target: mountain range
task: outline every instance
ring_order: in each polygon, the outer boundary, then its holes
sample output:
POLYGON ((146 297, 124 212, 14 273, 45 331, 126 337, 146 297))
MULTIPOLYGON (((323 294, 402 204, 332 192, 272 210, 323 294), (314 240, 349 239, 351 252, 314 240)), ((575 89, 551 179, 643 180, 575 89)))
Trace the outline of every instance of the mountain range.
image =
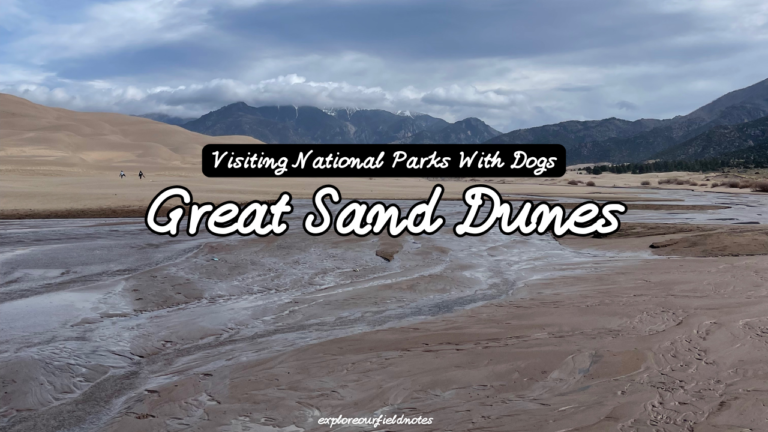
POLYGON ((638 162, 659 159, 692 159, 717 157, 739 151, 747 154, 760 148, 768 115, 768 78, 748 87, 731 92, 687 114, 668 119, 642 119, 631 121, 614 118, 584 121, 570 121, 501 133, 479 119, 472 117, 453 123, 425 114, 408 111, 395 113, 377 109, 334 108, 330 109, 289 105, 253 107, 241 102, 231 104, 192 120, 155 113, 140 116, 162 122, 177 125, 191 131, 211 136, 242 135, 253 137, 267 143, 337 143, 470 144, 485 143, 508 144, 529 144, 558 143, 566 147, 569 164, 606 162, 613 163, 638 162))
POLYGON ((394 143, 415 144, 451 144, 474 143, 483 143, 502 133, 485 124, 483 121, 473 117, 472 117, 439 128, 435 128, 424 130, 401 140, 394 141, 394 143))
POLYGON ((309 106, 295 106, 291 105, 252 107, 240 101, 206 114, 199 118, 179 125, 191 131, 213 136, 228 135, 243 135, 256 138, 267 143, 288 143, 305 144, 310 143, 347 144, 425 143, 429 142, 448 143, 481 143, 501 133, 478 119, 472 118, 453 123, 425 114, 406 112, 392 113, 384 110, 343 108, 325 109, 309 106))
POLYGON ((703 145, 702 140, 719 138, 719 144, 707 146, 711 151, 705 153, 710 157, 737 150, 741 145, 722 139, 722 135, 701 135, 720 126, 732 126, 760 119, 768 115, 768 78, 749 87, 731 92, 688 114, 664 120, 648 119, 629 121, 613 118, 595 121, 571 121, 514 131, 494 137, 488 143, 559 143, 566 146, 569 164, 604 162, 622 163, 703 154, 692 148, 703 145))
POLYGON ((716 126, 706 132, 701 134, 656 155, 658 159, 683 160, 693 160, 720 157, 729 157, 738 158, 734 152, 740 152, 737 154, 746 154, 759 147, 768 144, 768 116, 753 121, 732 125, 716 126))

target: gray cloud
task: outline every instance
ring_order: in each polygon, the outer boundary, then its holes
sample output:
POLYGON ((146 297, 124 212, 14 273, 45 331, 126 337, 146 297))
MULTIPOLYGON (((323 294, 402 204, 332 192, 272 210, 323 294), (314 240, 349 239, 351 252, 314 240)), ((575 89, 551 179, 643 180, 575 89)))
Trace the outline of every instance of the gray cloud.
POLYGON ((626 111, 635 111, 639 109, 639 107, 635 104, 631 102, 623 100, 619 101, 614 105, 618 108, 618 109, 626 111))
POLYGON ((239 100, 252 104, 283 104, 419 110, 453 120, 475 116, 502 130, 570 119, 663 117, 686 113, 724 93, 765 78, 765 71, 751 65, 768 55, 768 7, 763 0, 733 2, 681 0, 675 2, 542 0, 537 2, 372 0, 311 2, 307 1, 192 0, 172 2, 129 0, 105 3, 32 3, 6 0, 0 22, 6 32, 0 50, 0 89, 42 103, 76 109, 137 113, 155 111, 194 116, 239 100))

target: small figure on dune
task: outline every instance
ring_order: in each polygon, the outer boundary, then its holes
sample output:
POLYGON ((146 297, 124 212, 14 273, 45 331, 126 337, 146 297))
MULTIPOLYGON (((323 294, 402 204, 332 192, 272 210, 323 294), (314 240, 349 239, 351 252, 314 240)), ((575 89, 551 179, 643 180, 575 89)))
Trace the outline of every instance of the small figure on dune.
POLYGON ((146 177, 142 172, 141 170, 139 173, 139 178, 140 180, 145 177, 146 177))
POLYGON ((120 172, 120 177, 121 179, 125 177, 126 176, 122 170, 120 172))

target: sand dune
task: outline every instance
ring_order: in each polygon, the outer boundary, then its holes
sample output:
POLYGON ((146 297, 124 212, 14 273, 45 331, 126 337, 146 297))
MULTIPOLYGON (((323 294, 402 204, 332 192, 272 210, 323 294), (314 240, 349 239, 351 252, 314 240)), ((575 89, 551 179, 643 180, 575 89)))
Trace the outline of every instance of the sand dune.
POLYGON ((121 169, 125 171, 161 167, 167 170, 199 170, 201 149, 207 143, 261 143, 253 138, 242 136, 211 137, 188 131, 182 128, 142 118, 112 113, 86 113, 42 106, 12 95, 0 94, 0 156, 2 160, 0 167, 3 171, 32 170, 77 172, 112 171, 121 169))

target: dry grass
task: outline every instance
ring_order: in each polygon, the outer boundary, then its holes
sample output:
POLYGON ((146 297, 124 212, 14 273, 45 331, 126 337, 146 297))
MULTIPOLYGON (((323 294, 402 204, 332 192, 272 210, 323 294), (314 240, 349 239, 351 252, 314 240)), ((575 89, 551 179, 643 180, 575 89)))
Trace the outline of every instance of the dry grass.
POLYGON ((694 186, 698 186, 698 182, 692 180, 688 182, 689 185, 694 186))
POLYGON ((768 192, 768 180, 758 180, 753 183, 752 189, 753 191, 764 192, 768 192))
POLYGON ((711 188, 715 188, 720 186, 720 183, 718 182, 714 182, 711 184, 711 188))
POLYGON ((589 181, 585 184, 588 186, 596 186, 595 182, 593 181, 589 181))

